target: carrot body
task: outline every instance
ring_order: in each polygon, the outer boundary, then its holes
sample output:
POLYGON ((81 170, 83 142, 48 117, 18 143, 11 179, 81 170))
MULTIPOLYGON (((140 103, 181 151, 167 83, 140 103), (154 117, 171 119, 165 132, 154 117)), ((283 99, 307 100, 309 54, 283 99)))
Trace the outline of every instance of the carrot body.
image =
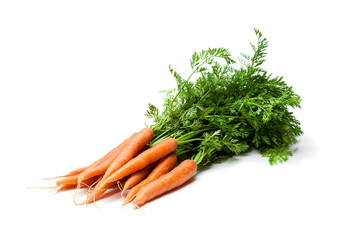
POLYGON ((197 163, 192 160, 185 160, 167 174, 163 175, 159 178, 143 187, 138 193, 133 201, 132 201, 134 205, 140 206, 144 204, 154 198, 179 186, 183 184, 191 178, 195 173, 197 169, 197 163))
POLYGON ((80 174, 76 174, 76 175, 71 176, 60 179, 55 183, 58 185, 62 185, 75 184, 75 186, 78 182, 78 178, 80 174))
POLYGON ((138 183, 142 181, 142 180, 146 178, 153 168, 154 166, 155 165, 151 164, 146 167, 130 175, 123 186, 124 186, 121 194, 123 195, 124 191, 125 191, 133 187, 138 183))
POLYGON ((118 156, 121 152, 132 136, 131 137, 125 140, 119 145, 103 157, 92 164, 84 171, 81 174, 78 179, 78 184, 79 184, 84 180, 92 177, 95 176, 104 174, 110 165, 118 156))
POLYGON ((115 161, 111 163, 109 167, 107 168, 103 178, 103 180, 110 176, 110 175, 130 160, 149 143, 153 136, 153 130, 150 128, 145 128, 140 131, 130 138, 130 140, 123 150, 118 156, 115 160, 115 161))
MULTIPOLYGON (((60 186, 61 185, 76 185, 78 184, 78 180, 79 174, 76 175, 67 177, 61 179, 56 182, 56 185, 60 186)), ((86 184, 90 183, 93 179, 95 179, 97 180, 102 178, 102 175, 97 175, 90 178, 84 180, 80 183, 86 184)))
POLYGON ((65 177, 72 176, 78 174, 79 174, 86 170, 88 167, 83 167, 72 171, 66 175, 63 176, 65 177))
MULTIPOLYGON (((56 186, 60 187, 59 188, 58 190, 70 189, 71 188, 76 188, 78 184, 77 185, 77 181, 78 175, 75 175, 75 177, 73 176, 67 177, 63 179, 61 179, 56 182, 56 186)), ((85 180, 81 183, 81 185, 86 186, 91 186, 91 185, 96 183, 102 176, 102 175, 100 176, 95 176, 85 180)))
POLYGON ((46 180, 50 180, 58 178, 70 177, 76 175, 80 174, 82 175, 79 175, 78 180, 79 183, 84 180, 92 177, 98 175, 102 174, 105 172, 101 173, 100 174, 99 171, 95 168, 99 165, 105 161, 106 161, 109 159, 113 158, 112 155, 116 154, 117 151, 122 148, 122 145, 124 145, 126 140, 125 141, 115 148, 110 151, 105 155, 90 165, 89 166, 80 168, 72 171, 65 175, 55 177, 51 178, 45 178, 46 180), (95 173, 97 173, 98 171, 98 174, 95 173))
POLYGON ((130 202, 142 187, 143 187, 149 183, 157 179, 164 174, 165 174, 171 170, 175 165, 177 160, 177 158, 175 154, 171 153, 163 159, 158 163, 147 177, 147 178, 142 181, 138 184, 132 188, 131 188, 126 197, 123 204, 124 205, 130 202))
POLYGON ((106 178, 104 178, 98 184, 88 198, 87 201, 89 203, 93 202, 95 198, 102 194, 106 191, 106 186, 111 182, 115 182, 131 174, 164 157, 168 154, 174 151, 177 146, 177 141, 172 138, 168 138, 155 145, 149 149, 143 152, 136 157, 131 160, 121 167, 116 171, 106 178))

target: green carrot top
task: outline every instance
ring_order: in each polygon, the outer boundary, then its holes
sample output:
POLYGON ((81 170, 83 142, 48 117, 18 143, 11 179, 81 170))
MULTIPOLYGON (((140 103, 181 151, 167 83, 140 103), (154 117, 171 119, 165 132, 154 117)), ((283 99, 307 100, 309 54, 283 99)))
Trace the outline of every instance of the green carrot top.
POLYGON ((146 115, 155 122, 151 127, 154 131, 154 137, 151 143, 153 145, 166 138, 175 138, 178 142, 178 146, 175 152, 180 159, 190 158, 202 165, 218 162, 234 154, 238 154, 256 148, 264 157, 268 157, 270 164, 282 163, 288 160, 288 156, 291 156, 290 146, 298 142, 296 138, 303 133, 300 127, 300 122, 294 117, 293 112, 289 111, 289 107, 300 108, 301 97, 279 77, 274 77, 261 67, 265 60, 268 44, 267 40, 258 29, 254 29, 258 40, 257 45, 251 44, 254 55, 241 54, 239 65, 233 60, 228 50, 224 48, 210 48, 199 53, 194 52, 190 61, 192 73, 186 80, 169 65, 169 69, 177 83, 177 87, 171 90, 163 91, 166 95, 162 111, 150 103, 146 115))

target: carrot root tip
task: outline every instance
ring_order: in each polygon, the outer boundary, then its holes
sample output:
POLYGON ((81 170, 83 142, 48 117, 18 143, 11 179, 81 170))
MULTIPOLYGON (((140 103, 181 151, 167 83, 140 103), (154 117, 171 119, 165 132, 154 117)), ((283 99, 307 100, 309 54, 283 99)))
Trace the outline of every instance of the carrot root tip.
POLYGON ((123 184, 119 181, 117 181, 117 185, 120 191, 123 191, 124 188, 123 184))
POLYGON ((144 215, 145 213, 140 206, 134 203, 133 204, 135 207, 136 205, 136 208, 140 210, 144 215))
POLYGON ((48 190, 59 188, 57 187, 61 187, 58 185, 54 185, 56 186, 44 187, 27 187, 27 189, 50 189, 48 190))
POLYGON ((54 177, 50 178, 41 178, 44 180, 51 180, 59 178, 60 177, 54 177))

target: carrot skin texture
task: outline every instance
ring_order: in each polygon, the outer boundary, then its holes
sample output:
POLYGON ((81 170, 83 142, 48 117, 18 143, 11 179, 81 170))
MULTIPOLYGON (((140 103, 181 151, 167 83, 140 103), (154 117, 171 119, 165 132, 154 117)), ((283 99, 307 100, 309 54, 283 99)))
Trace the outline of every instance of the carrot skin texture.
POLYGON ((105 180, 112 181, 116 181, 141 169, 152 163, 157 161, 164 157, 168 154, 174 151, 177 146, 177 142, 176 140, 172 138, 168 138, 159 143, 155 145, 151 148, 145 151, 127 163, 115 172, 107 179, 105 180))
POLYGON ((129 161, 140 151, 148 144, 153 137, 154 131, 150 128, 144 128, 130 138, 130 140, 123 150, 107 169, 104 175, 103 180, 108 177, 114 172, 122 166, 129 161))
POLYGON ((149 173, 150 173, 154 166, 153 164, 152 164, 130 175, 126 181, 124 185, 122 193, 126 190, 131 188, 140 182, 147 177, 149 173))
POLYGON ((110 152, 100 159, 96 161, 92 164, 83 172, 81 174, 78 179, 78 184, 79 184, 83 181, 94 176, 100 175, 104 174, 110 165, 118 156, 130 139, 128 138, 115 148, 110 151, 110 152))
POLYGON ((120 153, 131 137, 135 135, 135 133, 130 136, 130 137, 126 139, 120 144, 118 146, 111 150, 105 155, 87 167, 82 171, 78 181, 79 183, 82 181, 95 176, 99 175, 104 174, 106 169, 108 168, 111 163, 118 155, 120 153))
MULTIPOLYGON (((56 182, 56 185, 60 187, 58 190, 68 189, 72 188, 76 188, 78 186, 77 181, 75 182, 74 178, 71 178, 71 179, 68 177, 64 179, 62 179, 56 182)), ((100 177, 102 177, 102 175, 100 176, 95 176, 85 180, 81 183, 81 185, 86 186, 90 186, 99 180, 100 177)))
POLYGON ((78 178, 80 174, 76 174, 76 175, 71 176, 60 179, 55 183, 58 185, 62 185, 75 184, 75 186, 78 182, 78 178))
POLYGON ((93 202, 95 198, 102 194, 106 191, 106 186, 111 182, 115 182, 143 168, 150 164, 159 160, 163 157, 170 153, 174 151, 177 146, 177 141, 172 138, 168 138, 155 145, 149 149, 143 152, 136 157, 131 160, 117 170, 105 179, 103 178, 101 182, 97 185, 93 191, 89 196, 87 200, 87 204, 93 202))
POLYGON ((126 196, 123 205, 124 205, 130 202, 142 187, 146 186, 149 183, 157 179, 171 170, 175 165, 177 160, 177 156, 175 154, 171 153, 164 158, 158 163, 147 177, 147 178, 142 181, 138 184, 132 188, 130 190, 126 196))
MULTIPOLYGON (((96 175, 91 175, 89 176, 87 175, 93 168, 97 166, 103 162, 113 154, 116 150, 116 148, 120 147, 121 146, 117 146, 117 147, 108 152, 108 153, 90 165, 89 166, 80 168, 72 171, 65 175, 63 175, 51 178, 45 178, 46 180, 50 180, 58 178, 70 177, 76 175, 81 174, 83 174, 79 176, 80 182, 87 179, 92 177, 96 175)), ((103 174, 102 172, 101 174, 103 174)), ((97 175, 99 175, 98 173, 97 175)))
MULTIPOLYGON (((78 185, 78 181, 77 180, 79 176, 79 174, 72 176, 63 178, 57 181, 56 184, 56 185, 60 186, 61 185, 78 185)), ((101 176, 97 175, 90 178, 86 179, 81 182, 81 184, 87 184, 94 180, 92 179, 96 179, 95 181, 101 178, 103 177, 101 176)))
POLYGON ((184 160, 176 167, 168 173, 162 176, 156 180, 148 184, 139 191, 132 203, 138 206, 144 205, 147 202, 156 197, 177 187, 183 184, 193 177, 197 169, 197 163, 192 160, 184 160))

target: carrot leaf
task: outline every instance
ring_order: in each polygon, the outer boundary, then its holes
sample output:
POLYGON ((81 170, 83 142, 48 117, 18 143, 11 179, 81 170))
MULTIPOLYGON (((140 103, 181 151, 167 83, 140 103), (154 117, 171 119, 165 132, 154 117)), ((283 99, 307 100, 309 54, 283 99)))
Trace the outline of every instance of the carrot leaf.
POLYGON ((248 151, 253 148, 257 149, 263 157, 267 157, 271 165, 286 162, 291 155, 290 146, 297 143, 297 137, 303 133, 300 127, 300 123, 294 116, 289 108, 300 108, 301 98, 286 83, 282 77, 275 77, 262 68, 267 56, 268 41, 259 30, 255 28, 255 33, 257 37, 257 44, 251 43, 253 55, 242 53, 239 59, 242 65, 237 66, 236 62, 232 59, 229 51, 224 48, 212 48, 193 53, 190 62, 192 72, 186 80, 169 65, 169 69, 178 86, 174 89, 163 91, 165 97, 162 111, 150 104, 146 116, 154 121, 151 127, 154 131, 154 138, 150 144, 154 144, 166 138, 173 137, 178 141, 178 146, 175 152, 180 159, 191 158, 201 165, 205 165, 221 161, 227 157, 248 151))

